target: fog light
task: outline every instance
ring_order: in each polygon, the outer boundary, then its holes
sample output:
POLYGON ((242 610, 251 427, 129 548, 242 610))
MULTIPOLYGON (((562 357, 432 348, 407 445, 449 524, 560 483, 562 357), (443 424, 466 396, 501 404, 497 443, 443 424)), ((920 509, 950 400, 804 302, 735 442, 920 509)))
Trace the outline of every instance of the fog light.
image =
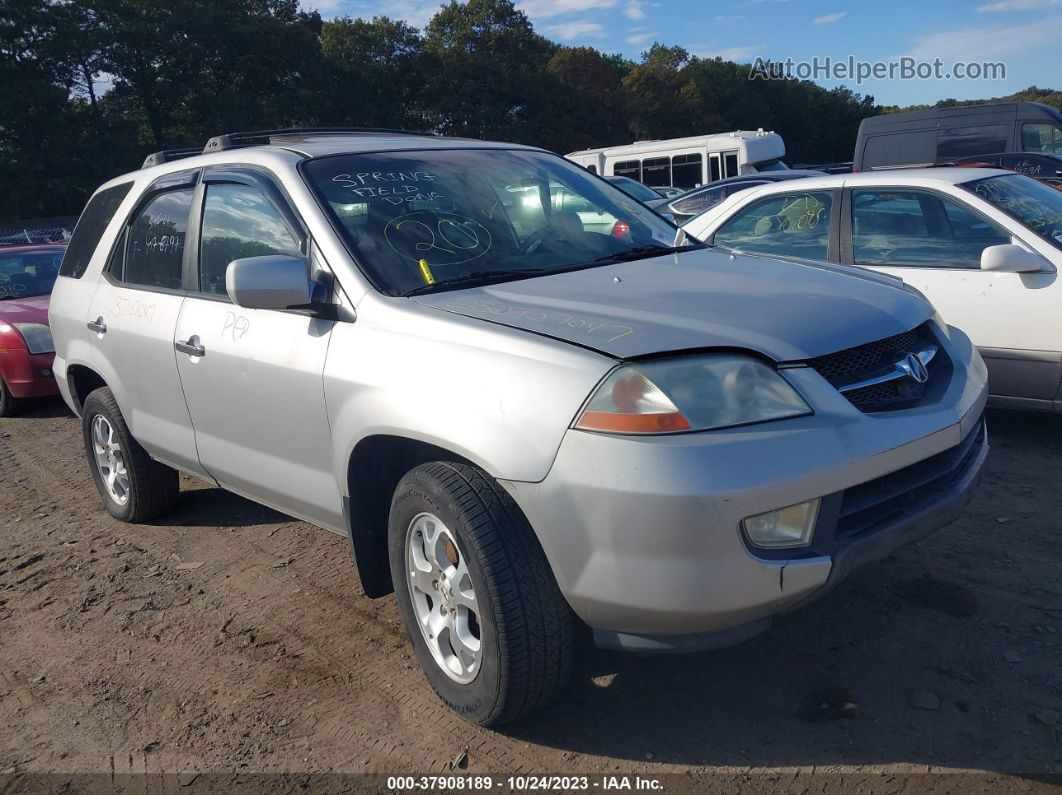
POLYGON ((745 519, 742 523, 743 530, 751 544, 758 547, 773 549, 806 546, 811 543, 820 503, 819 498, 745 519))
POLYGON ((47 378, 52 376, 52 370, 49 368, 43 368, 40 372, 41 376, 47 378))

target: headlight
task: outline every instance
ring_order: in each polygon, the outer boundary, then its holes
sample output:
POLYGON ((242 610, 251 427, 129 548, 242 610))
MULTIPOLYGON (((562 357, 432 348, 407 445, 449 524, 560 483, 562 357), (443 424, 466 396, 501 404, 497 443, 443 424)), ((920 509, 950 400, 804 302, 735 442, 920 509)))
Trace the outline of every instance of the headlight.
POLYGON ((658 360, 619 366, 601 383, 573 425, 577 429, 618 434, 654 434, 705 430, 809 414, 811 410, 795 390, 772 368, 747 356, 732 354, 712 354, 658 360))
POLYGON ((54 353, 54 346, 49 327, 43 324, 35 323, 14 323, 13 326, 18 330, 25 341, 30 354, 54 353))

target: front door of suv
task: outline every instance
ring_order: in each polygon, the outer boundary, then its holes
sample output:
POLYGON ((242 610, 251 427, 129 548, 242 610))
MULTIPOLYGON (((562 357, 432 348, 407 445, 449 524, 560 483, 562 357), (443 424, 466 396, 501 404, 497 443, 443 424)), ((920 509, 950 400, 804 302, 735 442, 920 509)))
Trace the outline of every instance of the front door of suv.
POLYGON ((271 180, 258 172, 237 169, 206 171, 193 215, 197 252, 194 284, 179 315, 176 332, 178 372, 194 425, 200 462, 222 487, 335 530, 343 527, 341 492, 333 474, 331 441, 324 398, 323 369, 333 321, 316 319, 294 311, 255 310, 235 306, 226 294, 225 275, 228 262, 241 257, 281 254, 317 261, 308 255, 311 244, 301 224, 271 180))
POLYGON ((183 275, 189 216, 197 173, 175 175, 155 184, 133 213, 118 242, 92 300, 88 317, 96 366, 110 386, 133 436, 154 458, 190 472, 205 475, 198 458, 192 424, 179 381, 173 344, 175 329, 185 294, 183 275))

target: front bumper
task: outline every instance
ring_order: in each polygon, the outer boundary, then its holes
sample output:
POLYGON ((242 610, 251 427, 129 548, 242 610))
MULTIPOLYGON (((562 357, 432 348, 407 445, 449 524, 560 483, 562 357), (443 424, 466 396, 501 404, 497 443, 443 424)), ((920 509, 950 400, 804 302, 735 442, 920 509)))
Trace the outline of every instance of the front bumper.
POLYGON ((0 349, 0 374, 15 398, 32 398, 49 396, 58 394, 59 390, 52 370, 55 353, 31 354, 24 348, 0 349))
POLYGON ((534 526, 563 594, 602 646, 648 650, 691 650, 737 642, 767 627, 771 615, 793 608, 822 593, 864 562, 879 558, 955 519, 977 483, 987 450, 987 438, 980 434, 987 379, 983 363, 963 333, 953 330, 945 344, 954 366, 945 387, 934 402, 902 411, 862 414, 811 368, 787 369, 786 376, 816 410, 806 417, 711 432, 652 437, 620 437, 572 431, 566 435, 549 475, 540 483, 502 481, 534 526), (818 497, 824 499, 811 548, 780 554, 753 550, 743 539, 739 525, 744 518, 818 497), (919 470, 924 481, 934 460, 939 464, 934 487, 917 491, 919 470), (873 494, 884 491, 900 503, 879 504, 873 494))

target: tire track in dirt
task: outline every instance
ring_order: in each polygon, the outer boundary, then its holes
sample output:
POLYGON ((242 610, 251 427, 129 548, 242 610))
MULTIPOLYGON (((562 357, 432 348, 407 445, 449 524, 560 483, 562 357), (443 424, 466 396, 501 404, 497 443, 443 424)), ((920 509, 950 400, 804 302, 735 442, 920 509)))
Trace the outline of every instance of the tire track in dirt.
MULTIPOLYGON (((477 769, 526 773, 543 762, 492 744, 493 734, 468 725, 438 702, 413 662, 393 605, 359 599, 356 576, 346 543, 334 535, 288 518, 265 540, 247 528, 200 532, 188 550, 187 527, 152 526, 133 528, 106 517, 87 471, 73 479, 53 434, 37 439, 48 444, 32 455, 0 438, 0 453, 26 476, 19 489, 61 505, 64 518, 75 521, 91 510, 101 515, 101 531, 93 540, 109 535, 108 544, 131 543, 150 552, 157 561, 194 553, 197 560, 211 561, 200 570, 181 575, 217 587, 213 600, 234 616, 226 634, 242 634, 241 620, 251 625, 262 624, 262 607, 270 610, 262 628, 270 645, 282 645, 294 664, 282 672, 306 680, 344 681, 358 692, 357 706, 334 699, 318 711, 313 736, 397 759, 409 757, 402 741, 393 740, 396 728, 411 722, 432 727, 432 732, 464 742, 444 742, 444 753, 424 758, 427 771, 444 770, 465 744, 476 749, 477 769), (345 626, 349 631, 324 633, 301 629, 345 626), (352 643, 367 643, 373 653, 351 653, 352 643), (392 663, 397 653, 406 661, 401 668, 392 663)), ((205 625, 182 628, 170 637, 174 667, 167 690, 208 699, 212 686, 197 675, 207 639, 213 644, 218 628, 205 625)))

